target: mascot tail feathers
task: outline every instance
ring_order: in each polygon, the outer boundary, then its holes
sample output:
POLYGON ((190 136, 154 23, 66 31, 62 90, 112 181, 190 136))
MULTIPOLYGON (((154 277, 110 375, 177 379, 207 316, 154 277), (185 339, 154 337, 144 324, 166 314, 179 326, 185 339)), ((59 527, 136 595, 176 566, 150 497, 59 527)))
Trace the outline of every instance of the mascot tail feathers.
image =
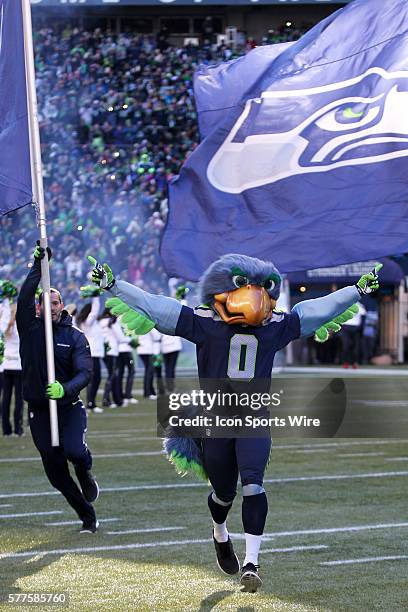
POLYGON ((203 464, 203 458, 201 449, 194 439, 188 438, 172 438, 165 438, 163 442, 163 447, 167 455, 168 460, 174 465, 176 472, 182 476, 192 473, 206 482, 208 482, 208 477, 203 464))

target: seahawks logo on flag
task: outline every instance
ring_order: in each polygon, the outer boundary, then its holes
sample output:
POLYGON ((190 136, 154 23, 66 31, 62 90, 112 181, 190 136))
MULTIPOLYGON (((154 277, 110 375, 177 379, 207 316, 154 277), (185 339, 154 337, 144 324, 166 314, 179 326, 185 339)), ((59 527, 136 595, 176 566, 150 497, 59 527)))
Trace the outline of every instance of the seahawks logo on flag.
POLYGON ((282 179, 298 175, 330 171, 339 167, 378 163, 408 155, 408 71, 389 72, 379 67, 375 67, 354 78, 324 86, 300 90, 264 91, 260 97, 247 100, 243 111, 221 146, 211 160, 207 169, 207 176, 210 183, 220 191, 236 194, 252 188, 274 183, 282 179))

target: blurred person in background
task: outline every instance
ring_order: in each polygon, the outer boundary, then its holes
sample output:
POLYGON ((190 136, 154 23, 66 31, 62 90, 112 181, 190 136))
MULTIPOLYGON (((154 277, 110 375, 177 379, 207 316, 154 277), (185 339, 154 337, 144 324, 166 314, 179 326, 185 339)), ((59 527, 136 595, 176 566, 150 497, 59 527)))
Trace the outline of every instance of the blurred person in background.
POLYGON ((138 400, 132 396, 132 392, 135 373, 135 367, 133 353, 132 349, 138 347, 139 341, 125 334, 124 333, 118 322, 117 322, 120 328, 120 333, 123 338, 119 341, 118 370, 118 379, 120 392, 123 406, 128 406, 129 404, 137 404, 138 400), (123 392, 123 389, 125 370, 127 371, 125 389, 123 392))
POLYGON ((154 374, 154 356, 160 355, 160 343, 161 335, 157 330, 153 329, 148 333, 138 337, 139 344, 137 348, 137 353, 143 364, 144 368, 143 397, 154 400, 158 398, 153 384, 154 374))
POLYGON ((89 343, 92 360, 92 374, 91 379, 87 387, 87 409, 96 414, 103 413, 103 408, 96 406, 96 398, 101 380, 101 365, 100 360, 103 359, 105 353, 104 344, 104 337, 102 333, 98 319, 100 308, 100 304, 99 291, 92 287, 81 287, 82 297, 87 297, 88 293, 93 293, 92 301, 84 305, 78 314, 76 320, 76 324, 84 333, 89 343))
POLYGON ((342 357, 343 367, 347 369, 350 365, 354 368, 357 368, 361 358, 361 338, 364 320, 364 318, 367 312, 363 304, 360 301, 358 304, 359 310, 357 314, 355 314, 353 318, 343 324, 341 332, 341 337, 343 345, 342 352, 342 357))
POLYGON ((122 401, 119 387, 118 368, 119 343, 120 339, 117 334, 116 317, 112 316, 109 309, 105 308, 102 314, 99 318, 99 323, 104 342, 104 362, 107 369, 107 378, 105 384, 103 398, 103 406, 112 408, 116 408, 121 405, 122 401))
POLYGON ((4 436, 11 436, 13 432, 12 426, 10 422, 10 409, 14 388, 14 416, 13 421, 14 427, 14 434, 18 436, 23 436, 23 410, 22 379, 22 369, 19 351, 20 344, 16 321, 16 305, 7 298, 3 301, 0 323, 0 331, 4 336, 4 343, 3 380, 2 419, 2 430, 4 436))
POLYGON ((378 325, 379 321, 378 312, 375 310, 368 310, 364 318, 364 321, 362 333, 362 362, 368 365, 375 354, 378 336, 378 325))

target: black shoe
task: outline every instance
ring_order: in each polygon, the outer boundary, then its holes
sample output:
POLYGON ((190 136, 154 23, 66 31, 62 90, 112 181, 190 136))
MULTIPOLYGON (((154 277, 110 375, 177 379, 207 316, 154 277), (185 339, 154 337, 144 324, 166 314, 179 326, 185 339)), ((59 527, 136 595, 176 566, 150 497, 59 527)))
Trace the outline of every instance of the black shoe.
POLYGON ((233 546, 229 536, 227 542, 221 543, 217 542, 213 535, 213 539, 217 558, 217 564, 220 569, 225 573, 229 575, 233 575, 239 572, 240 568, 239 560, 238 559, 234 552, 233 546))
POLYGON ((83 521, 83 524, 81 530, 80 528, 80 533, 96 533, 98 529, 99 525, 99 521, 95 519, 95 520, 91 521, 87 520, 83 521))
POLYGON ((262 581, 258 573, 259 566, 255 566, 255 565, 251 563, 247 563, 242 569, 241 574, 240 584, 244 587, 243 592, 247 592, 254 593, 262 586, 262 581))
POLYGON ((86 470, 75 467, 75 471, 84 496, 88 502, 92 503, 98 499, 99 493, 99 487, 97 482, 93 476, 90 470, 86 470))

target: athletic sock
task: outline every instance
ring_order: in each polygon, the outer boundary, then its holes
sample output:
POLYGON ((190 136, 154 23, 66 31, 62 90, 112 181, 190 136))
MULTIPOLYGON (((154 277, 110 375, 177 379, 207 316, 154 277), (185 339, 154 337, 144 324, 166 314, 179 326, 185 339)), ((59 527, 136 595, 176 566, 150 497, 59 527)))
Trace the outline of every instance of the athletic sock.
POLYGON ((226 524, 226 520, 224 523, 220 524, 216 523, 213 519, 213 531, 215 540, 219 543, 227 542, 228 540, 229 535, 226 524))
POLYGON ((243 565, 244 567, 247 563, 251 563, 256 566, 258 565, 258 557, 262 539, 262 535, 256 535, 245 533, 246 548, 246 552, 244 561, 243 565))
POLYGON ((215 539, 219 542, 226 542, 228 539, 228 532, 226 526, 226 521, 228 513, 232 506, 232 502, 227 504, 221 500, 215 501, 213 497, 216 497, 214 493, 210 493, 208 500, 208 506, 210 510, 212 516, 214 528, 214 535, 215 539))
POLYGON ((248 495, 243 497, 242 510, 242 520, 245 534, 246 544, 246 553, 244 565, 249 562, 258 565, 258 556, 267 515, 268 507, 266 492, 255 495, 248 495))

